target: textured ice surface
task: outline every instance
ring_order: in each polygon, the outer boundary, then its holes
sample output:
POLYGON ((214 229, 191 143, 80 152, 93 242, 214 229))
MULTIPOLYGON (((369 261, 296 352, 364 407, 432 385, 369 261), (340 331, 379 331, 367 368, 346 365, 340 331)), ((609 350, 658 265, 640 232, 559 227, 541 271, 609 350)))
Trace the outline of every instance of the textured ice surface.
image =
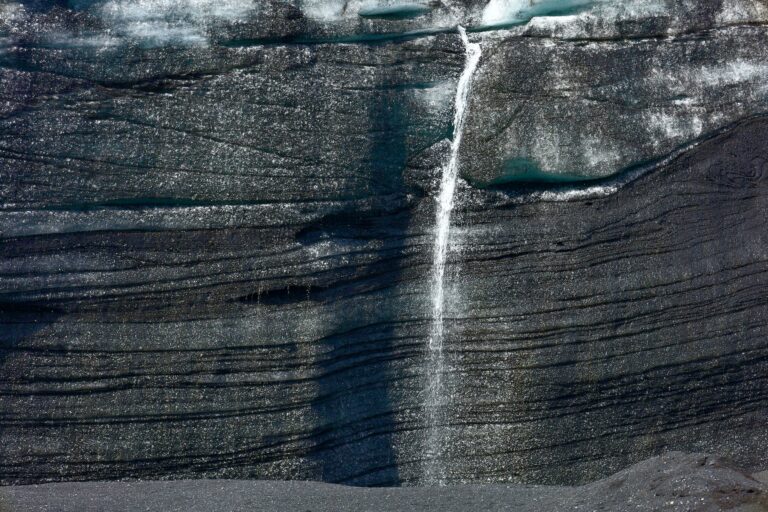
MULTIPOLYGON (((246 13, 208 2, 84 2, 74 11, 54 2, 26 1, 0 16, 0 364, 0 483, 77 479, 166 478, 290 478, 377 485, 422 482, 428 419, 423 410, 426 346, 433 314, 429 297, 437 185, 451 148, 452 100, 464 66, 464 49, 454 27, 459 20, 480 28, 485 2, 442 2, 420 16, 359 16, 371 9, 397 9, 397 2, 349 2, 339 17, 310 17, 299 2, 259 1, 246 13)), ((756 4, 681 0, 656 7, 636 2, 600 4, 566 16, 542 16, 504 30, 468 31, 470 41, 484 46, 468 101, 460 170, 445 275, 446 300, 445 331, 445 482, 575 482, 596 478, 668 448, 721 452, 752 468, 768 460, 765 424, 768 398, 767 188, 764 56, 768 42, 762 19, 741 20, 756 4), (511 161, 526 159, 547 183, 510 183, 487 190, 469 185, 497 179, 511 161), (650 157, 641 172, 569 184, 575 173, 604 176, 650 157)))
POLYGON ((768 37, 760 23, 717 26, 709 13, 690 11, 688 19, 670 14, 678 11, 644 11, 636 25, 619 21, 596 24, 596 13, 617 7, 603 4, 593 12, 560 18, 536 18, 524 27, 487 33, 485 39, 491 51, 481 65, 467 130, 478 158, 468 158, 462 175, 476 185, 521 179, 510 171, 509 162, 526 160, 547 175, 603 177, 661 157, 697 138, 704 137, 747 116, 768 112, 768 69, 762 57, 768 37), (522 39, 518 35, 537 36, 522 39))

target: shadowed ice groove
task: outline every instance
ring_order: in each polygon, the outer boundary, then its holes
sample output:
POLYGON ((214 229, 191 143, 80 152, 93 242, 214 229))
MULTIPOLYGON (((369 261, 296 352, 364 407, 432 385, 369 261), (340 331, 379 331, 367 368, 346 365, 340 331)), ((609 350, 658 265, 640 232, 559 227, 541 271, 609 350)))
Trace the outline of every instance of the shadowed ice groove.
POLYGON ((384 6, 382 7, 378 6, 359 10, 359 16, 366 18, 395 20, 400 19, 407 19, 417 17, 430 12, 430 7, 417 4, 398 4, 400 5, 384 6))
MULTIPOLYGON (((402 483, 397 462, 396 418, 395 414, 396 402, 391 384, 397 376, 391 359, 396 352, 398 302, 394 300, 403 262, 400 257, 383 260, 376 260, 357 269, 364 276, 390 275, 392 287, 369 292, 377 295, 374 313, 368 301, 355 301, 338 313, 331 321, 330 332, 337 333, 315 341, 326 355, 318 364, 324 377, 318 380, 318 398, 311 405, 320 425, 310 457, 319 469, 322 480, 354 485, 377 486, 394 486, 402 483), (350 359, 358 359, 357 364, 347 366, 350 359)), ((393 190, 404 190, 403 171, 408 152, 406 137, 408 124, 414 117, 408 106, 408 91, 397 88, 397 77, 383 72, 379 80, 382 87, 373 100, 368 116, 372 128, 371 143, 369 148, 371 172, 380 181, 378 185, 393 190)), ((408 213, 372 219, 358 212, 353 222, 347 214, 338 219, 326 219, 303 236, 304 243, 320 243, 323 239, 334 240, 334 244, 353 246, 363 240, 402 254, 403 244, 411 219, 408 213), (372 222, 381 222, 381 228, 377 228, 372 222)), ((365 287, 370 282, 363 278, 358 285, 365 287)), ((335 291, 331 296, 338 300, 339 292, 335 291)))

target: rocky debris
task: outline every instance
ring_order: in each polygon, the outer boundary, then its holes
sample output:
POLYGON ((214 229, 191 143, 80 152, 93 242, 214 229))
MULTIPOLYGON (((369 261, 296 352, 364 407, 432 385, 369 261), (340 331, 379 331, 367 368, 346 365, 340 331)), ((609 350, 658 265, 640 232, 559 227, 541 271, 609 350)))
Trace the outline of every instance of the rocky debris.
POLYGON ((299 510, 310 512, 397 512, 405 510, 463 512, 472 510, 530 512, 558 512, 599 511, 624 512, 762 512, 768 510, 768 488, 736 467, 717 457, 671 453, 638 464, 602 481, 576 488, 533 486, 472 486, 417 488, 357 488, 307 482, 280 482, 221 480, 69 483, 0 488, 0 503, 4 503, 3 512, 41 512, 51 510, 62 512, 133 511, 158 512, 201 512, 226 510, 232 512, 258 510, 262 512, 291 512, 299 510))

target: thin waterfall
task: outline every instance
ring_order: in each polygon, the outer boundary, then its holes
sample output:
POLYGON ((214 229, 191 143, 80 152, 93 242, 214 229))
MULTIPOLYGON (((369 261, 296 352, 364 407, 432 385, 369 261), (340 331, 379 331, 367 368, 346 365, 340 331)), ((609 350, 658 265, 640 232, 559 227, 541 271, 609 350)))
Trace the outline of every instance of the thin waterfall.
POLYGON ((481 44, 470 42, 465 29, 459 25, 458 30, 465 49, 465 65, 457 86, 450 159, 443 171, 438 201, 431 285, 432 322, 428 347, 428 372, 427 394, 425 403, 427 432, 424 474, 424 483, 428 485, 445 485, 445 472, 441 458, 445 442, 445 437, 443 428, 446 400, 443 378, 444 368, 443 346, 444 338, 444 280, 450 230, 450 224, 459 169, 459 154, 466 117, 466 110, 473 77, 481 56, 481 44))

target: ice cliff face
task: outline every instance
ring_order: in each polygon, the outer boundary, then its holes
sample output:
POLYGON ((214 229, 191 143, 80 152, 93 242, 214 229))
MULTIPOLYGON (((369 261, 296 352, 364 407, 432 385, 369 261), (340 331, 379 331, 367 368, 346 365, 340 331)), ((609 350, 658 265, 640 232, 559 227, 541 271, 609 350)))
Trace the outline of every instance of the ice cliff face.
POLYGON ((300 478, 359 484, 421 483, 427 434, 423 410, 437 188, 451 145, 454 96, 466 59, 455 25, 462 23, 483 50, 469 98, 445 273, 444 477, 447 482, 504 481, 566 483, 587 481, 667 449, 720 452, 749 467, 767 459, 768 398, 766 177, 768 173, 766 106, 768 5, 758 0, 515 3, 511 1, 376 2, 148 0, 0 3, 0 479, 3 483, 77 479, 200 477, 300 478))

